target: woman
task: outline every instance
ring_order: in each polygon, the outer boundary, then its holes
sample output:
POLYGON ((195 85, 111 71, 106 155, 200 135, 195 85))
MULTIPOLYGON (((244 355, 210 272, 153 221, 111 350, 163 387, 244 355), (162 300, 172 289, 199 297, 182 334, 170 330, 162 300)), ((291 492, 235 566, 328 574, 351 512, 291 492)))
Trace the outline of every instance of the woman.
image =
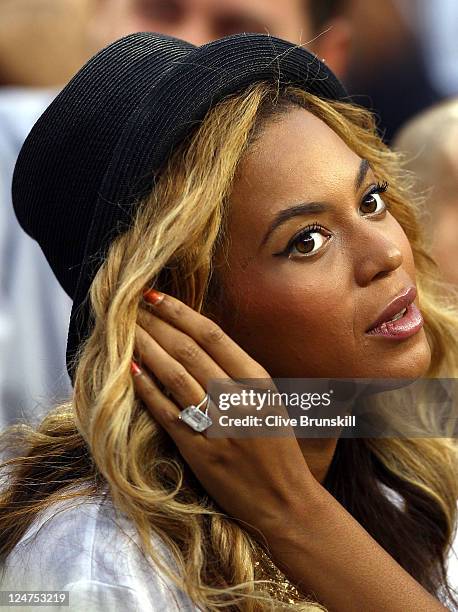
POLYGON ((158 34, 138 34, 114 43, 85 66, 34 128, 17 163, 13 192, 19 221, 39 240, 60 282, 75 299, 67 355, 75 390, 71 402, 52 411, 37 429, 17 428, 14 455, 5 466, 8 478, 0 506, 0 548, 5 570, 1 589, 69 590, 74 609, 209 610, 442 610, 449 599, 445 562, 456 521, 456 447, 449 439, 305 439, 285 438, 215 439, 199 431, 181 410, 204 401, 208 382, 216 378, 324 377, 353 378, 455 376, 457 364, 456 310, 435 300, 435 267, 425 251, 397 158, 379 141, 371 115, 345 100, 345 91, 323 64, 303 49, 264 35, 231 36, 200 48, 158 34), (160 84, 145 94, 147 78, 160 84), (148 185, 147 168, 154 172, 154 182, 148 185), (170 61, 167 74, 161 56, 170 61))

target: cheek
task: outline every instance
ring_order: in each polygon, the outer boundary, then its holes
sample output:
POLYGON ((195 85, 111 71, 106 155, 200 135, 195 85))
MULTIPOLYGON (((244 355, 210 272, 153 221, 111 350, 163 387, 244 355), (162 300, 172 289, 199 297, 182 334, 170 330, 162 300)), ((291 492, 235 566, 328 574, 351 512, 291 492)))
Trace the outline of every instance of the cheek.
POLYGON ((290 264, 288 272, 256 273, 252 267, 239 277, 238 284, 231 283, 226 295, 228 302, 226 313, 230 313, 230 323, 226 318, 226 329, 235 341, 274 376, 296 377, 317 376, 328 370, 334 372, 340 369, 338 360, 346 361, 354 349, 352 320, 348 289, 341 280, 343 276, 338 274, 324 275, 306 264, 290 264), (335 349, 336 345, 345 347, 337 356, 335 349))
POLYGON ((404 267, 407 271, 411 279, 415 282, 416 276, 416 268, 412 250, 409 242, 406 237, 406 243, 403 249, 403 255, 404 267))
POLYGON ((396 233, 392 238, 393 242, 397 245, 402 254, 403 261, 402 266, 412 280, 415 281, 416 275, 416 268, 412 248, 407 236, 398 221, 393 218, 394 223, 393 228, 396 233))

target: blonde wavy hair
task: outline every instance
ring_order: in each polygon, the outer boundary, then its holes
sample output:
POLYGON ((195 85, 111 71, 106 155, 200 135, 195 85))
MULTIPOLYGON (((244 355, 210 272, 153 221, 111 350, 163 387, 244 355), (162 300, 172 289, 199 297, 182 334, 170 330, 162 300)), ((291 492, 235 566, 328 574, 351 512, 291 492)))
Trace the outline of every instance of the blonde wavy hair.
MULTIPOLYGON (((223 251, 227 235, 225 222, 231 189, 240 161, 267 121, 298 105, 318 116, 360 156, 368 160, 377 178, 390 181, 385 200, 410 240, 417 269, 417 283, 432 359, 428 377, 458 375, 458 315, 452 301, 438 300, 438 272, 423 242, 408 181, 396 155, 379 138, 372 114, 350 103, 323 100, 296 87, 259 82, 217 103, 190 136, 172 153, 151 194, 140 203, 133 226, 114 241, 91 286, 90 298, 96 324, 78 355, 73 400, 52 410, 36 429, 26 425, 14 426, 3 437, 4 447, 13 444, 22 449, 3 463, 8 482, 0 497, 0 556, 5 559, 39 512, 60 500, 88 495, 95 496, 108 487, 115 506, 133 521, 146 556, 156 562, 203 610, 242 610, 248 612, 271 610, 325 610, 317 601, 282 595, 279 574, 259 563, 259 543, 239 524, 216 508, 182 459, 170 437, 160 428, 135 393, 130 371, 136 322, 144 288, 152 286, 171 294, 202 313, 218 296, 218 281, 213 265, 216 254, 223 251), (178 574, 163 565, 150 541, 155 533, 169 546, 178 565, 178 574)), ((340 439, 324 485, 383 547, 433 595, 448 587, 444 562, 456 527, 457 477, 457 449, 451 438, 340 439), (380 481, 404 496, 406 510, 396 508, 379 489, 380 481)))

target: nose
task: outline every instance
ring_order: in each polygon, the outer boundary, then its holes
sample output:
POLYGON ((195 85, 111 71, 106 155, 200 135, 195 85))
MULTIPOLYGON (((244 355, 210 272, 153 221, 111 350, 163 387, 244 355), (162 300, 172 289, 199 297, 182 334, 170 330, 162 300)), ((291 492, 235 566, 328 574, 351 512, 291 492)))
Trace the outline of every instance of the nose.
POLYGON ((381 231, 371 228, 371 231, 365 232, 365 239, 359 241, 355 248, 355 280, 359 286, 363 287, 368 285, 375 280, 389 276, 393 272, 401 266, 403 262, 403 256, 401 250, 393 240, 381 231))

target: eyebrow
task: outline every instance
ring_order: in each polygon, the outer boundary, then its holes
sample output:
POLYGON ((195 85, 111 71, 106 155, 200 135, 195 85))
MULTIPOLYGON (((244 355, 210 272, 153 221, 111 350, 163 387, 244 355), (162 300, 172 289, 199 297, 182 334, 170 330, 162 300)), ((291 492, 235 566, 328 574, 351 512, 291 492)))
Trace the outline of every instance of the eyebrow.
POLYGON ((355 191, 359 190, 365 178, 367 173, 370 168, 370 165, 367 159, 362 159, 360 163, 360 164, 357 176, 355 182, 355 191))
MULTIPOLYGON (((330 207, 328 204, 320 202, 310 202, 306 203, 302 203, 279 211, 270 225, 259 247, 259 249, 264 246, 272 233, 281 225, 292 218, 304 215, 320 213, 328 211, 330 207)), ((355 191, 359 190, 370 167, 368 160, 362 159, 359 167, 354 186, 355 191)))

